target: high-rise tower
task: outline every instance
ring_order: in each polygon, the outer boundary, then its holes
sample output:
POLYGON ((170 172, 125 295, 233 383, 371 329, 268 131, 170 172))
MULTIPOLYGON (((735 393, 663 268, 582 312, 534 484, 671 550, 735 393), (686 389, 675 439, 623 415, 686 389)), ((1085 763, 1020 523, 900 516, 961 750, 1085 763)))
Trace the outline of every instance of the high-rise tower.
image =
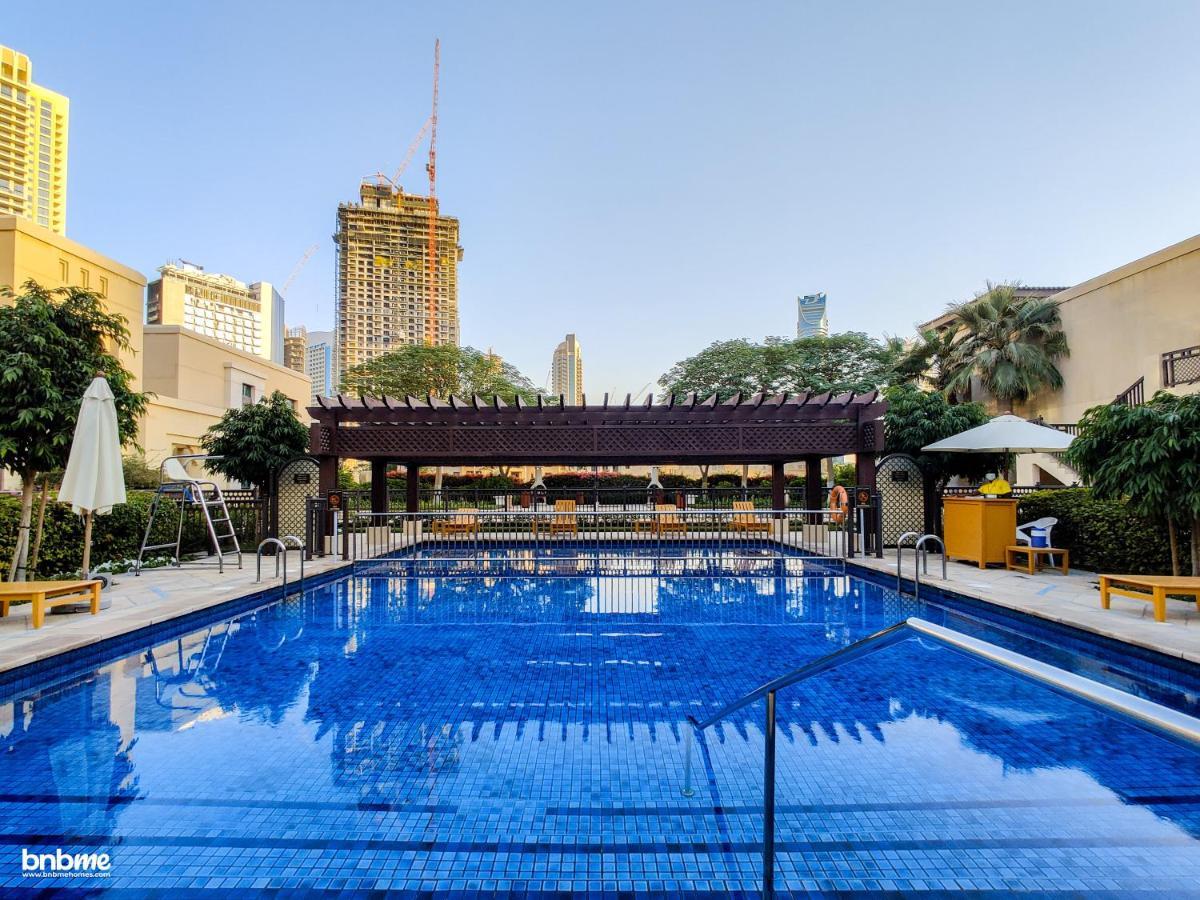
POLYGON ((0 45, 0 215, 13 214, 27 218, 59 234, 66 234, 66 193, 69 102, 67 98, 32 82, 32 69, 29 57, 0 45))
POLYGON ((829 332, 829 326, 827 314, 827 298, 825 292, 797 297, 798 310, 797 331, 797 338, 828 336, 829 332))
MULTIPOLYGON (((405 345, 425 343, 427 332, 429 265, 429 198, 393 190, 391 186, 364 182, 360 187, 360 202, 338 205, 336 242, 337 252, 336 366, 338 380, 347 369, 405 345)), ((458 219, 439 215, 436 224, 433 320, 429 333, 434 345, 459 343, 457 264, 462 258, 458 219)))
POLYGON ((574 333, 569 333, 557 346, 553 355, 551 374, 551 389, 553 394, 562 394, 567 405, 582 405, 584 393, 583 366, 581 347, 574 333))

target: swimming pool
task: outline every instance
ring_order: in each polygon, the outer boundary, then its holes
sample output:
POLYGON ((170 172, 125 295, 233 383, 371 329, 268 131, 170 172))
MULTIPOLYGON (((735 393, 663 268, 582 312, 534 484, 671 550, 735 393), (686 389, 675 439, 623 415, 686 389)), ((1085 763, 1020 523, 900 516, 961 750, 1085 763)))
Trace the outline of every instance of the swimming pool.
MULTIPOLYGON (((0 678, 0 887, 299 889, 450 891, 700 892, 756 889, 760 873, 762 714, 757 704, 707 732, 698 747, 694 796, 681 794, 686 717, 706 715, 770 678, 912 615, 925 618, 1195 713, 1200 683, 1195 670, 1006 613, 968 602, 919 603, 857 576, 771 575, 593 574, 585 574, 416 577, 372 566, 283 601, 226 612, 124 641, 101 654, 0 678), (102 879, 24 877, 21 854, 53 851, 110 853, 112 872, 102 879)), ((794 890, 1189 891, 1200 885, 1200 752, 960 652, 912 639, 827 673, 779 695, 777 887, 794 890)))

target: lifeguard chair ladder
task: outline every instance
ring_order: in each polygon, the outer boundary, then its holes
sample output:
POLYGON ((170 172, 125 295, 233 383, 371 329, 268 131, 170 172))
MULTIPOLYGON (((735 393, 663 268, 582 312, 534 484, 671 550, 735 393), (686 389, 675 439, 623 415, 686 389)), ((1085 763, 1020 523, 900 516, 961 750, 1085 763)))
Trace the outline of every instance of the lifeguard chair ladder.
POLYGON ((238 569, 242 568, 242 554, 225 499, 216 482, 195 478, 186 468, 182 460, 215 458, 199 454, 166 457, 160 469, 160 484, 152 500, 146 527, 133 574, 139 575, 146 554, 154 551, 172 549, 176 567, 181 565, 181 546, 184 519, 189 508, 199 508, 202 516, 219 572, 223 572, 225 557, 236 555, 238 569), (156 518, 160 514, 163 499, 173 500, 178 510, 175 541, 154 545, 148 545, 156 518))

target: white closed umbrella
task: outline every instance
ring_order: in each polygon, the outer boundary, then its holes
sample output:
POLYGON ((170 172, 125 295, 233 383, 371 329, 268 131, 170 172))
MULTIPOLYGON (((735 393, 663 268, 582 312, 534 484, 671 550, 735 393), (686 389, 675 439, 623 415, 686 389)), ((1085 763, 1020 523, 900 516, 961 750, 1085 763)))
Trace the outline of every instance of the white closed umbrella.
POLYGON ((982 453, 1017 453, 1059 452, 1068 449, 1074 438, 1063 431, 1034 423, 1012 414, 998 416, 984 424, 925 446, 923 451, 982 453))
POLYGON ((126 501, 119 430, 114 396, 104 377, 97 375, 84 394, 67 465, 58 496, 59 501, 71 504, 73 511, 85 518, 82 576, 87 579, 90 569, 92 516, 108 514, 113 507, 126 501))

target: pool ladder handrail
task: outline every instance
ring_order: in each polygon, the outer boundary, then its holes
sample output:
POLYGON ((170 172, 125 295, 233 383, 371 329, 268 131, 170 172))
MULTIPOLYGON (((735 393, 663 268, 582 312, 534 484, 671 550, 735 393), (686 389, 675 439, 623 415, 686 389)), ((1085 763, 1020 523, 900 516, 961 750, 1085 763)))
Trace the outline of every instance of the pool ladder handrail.
POLYGON ((942 569, 942 581, 948 580, 946 551, 944 542, 941 537, 933 533, 928 533, 917 537, 917 533, 912 531, 903 533, 897 540, 897 591, 902 593, 902 552, 905 540, 909 538, 918 538, 913 545, 914 553, 914 599, 919 599, 921 570, 928 576, 928 550, 925 546, 926 541, 935 540, 941 549, 942 569))
POLYGON ((915 636, 930 639, 1080 698, 1085 702, 1117 711, 1167 734, 1200 745, 1200 720, 1154 702, 998 646, 916 617, 911 617, 806 664, 767 683, 728 704, 715 714, 702 721, 689 714, 686 719, 692 727, 686 731, 684 783, 681 793, 686 797, 693 797, 692 764, 694 735, 716 724, 731 714, 765 697, 763 832, 763 897, 773 897, 774 883, 776 699, 778 691, 915 636))
POLYGON ((282 539, 274 537, 268 537, 259 543, 256 553, 256 584, 262 582, 261 565, 263 550, 268 546, 274 546, 281 552, 276 554, 275 559, 276 564, 275 577, 280 577, 280 560, 282 556, 282 595, 287 598, 287 555, 290 548, 300 551, 300 568, 299 581, 300 589, 303 590, 304 572, 304 543, 297 535, 285 535, 282 539), (288 541, 295 541, 295 546, 289 546, 288 541))

